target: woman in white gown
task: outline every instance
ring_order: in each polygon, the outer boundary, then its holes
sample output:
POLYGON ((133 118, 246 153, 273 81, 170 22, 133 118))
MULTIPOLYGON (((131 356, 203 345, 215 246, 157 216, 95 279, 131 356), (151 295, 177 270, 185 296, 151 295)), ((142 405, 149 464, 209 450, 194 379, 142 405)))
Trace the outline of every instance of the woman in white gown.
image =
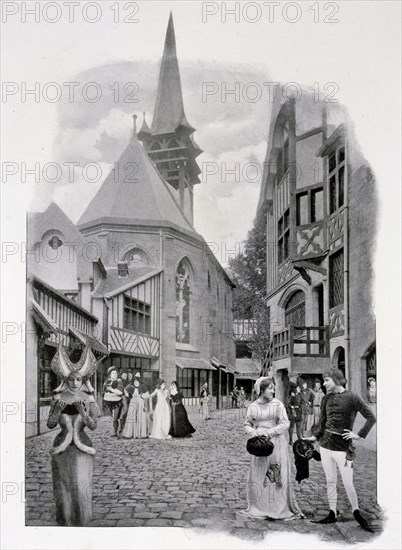
POLYGON ((297 503, 291 479, 291 466, 288 451, 287 433, 290 423, 283 403, 274 397, 275 387, 273 379, 268 378, 260 378, 255 385, 255 391, 259 397, 248 407, 245 423, 245 429, 249 438, 259 435, 266 435, 274 445, 273 453, 269 456, 257 456, 251 455, 251 460, 247 486, 247 493, 248 509, 237 513, 251 518, 292 519, 304 517, 297 503))
POLYGON ((168 405, 169 397, 169 392, 166 388, 165 381, 160 379, 156 384, 156 388, 150 396, 152 398, 157 395, 157 400, 155 408, 153 412, 153 419, 152 430, 150 436, 151 438, 160 439, 168 439, 172 438, 169 434, 171 423, 171 418, 169 404, 168 405))

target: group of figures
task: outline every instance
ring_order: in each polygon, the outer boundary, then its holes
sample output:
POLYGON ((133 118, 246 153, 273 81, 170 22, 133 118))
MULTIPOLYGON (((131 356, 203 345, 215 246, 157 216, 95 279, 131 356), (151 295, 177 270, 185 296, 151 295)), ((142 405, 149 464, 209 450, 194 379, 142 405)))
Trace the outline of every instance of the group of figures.
POLYGON ((247 396, 243 387, 238 388, 236 385, 230 393, 231 401, 231 406, 234 408, 243 408, 245 405, 245 401, 246 403, 247 396))
POLYGON ((172 437, 187 437, 196 431, 189 421, 186 410, 183 404, 183 395, 176 381, 172 382, 168 391, 165 381, 161 379, 157 381, 155 390, 151 393, 148 388, 143 382, 138 372, 134 377, 132 371, 121 371, 120 376, 116 367, 112 366, 107 370, 107 378, 105 382, 103 399, 105 408, 109 410, 113 420, 113 434, 119 438, 134 439, 152 438, 157 439, 168 439, 172 437))
MULTIPOLYGON (((50 366, 61 381, 54 393, 48 419, 48 428, 60 427, 60 431, 55 437, 51 451, 51 463, 57 523, 64 526, 89 526, 92 518, 92 483, 95 449, 84 429, 95 430, 99 412, 90 378, 97 368, 96 360, 89 347, 85 348, 79 361, 73 364, 61 344, 50 366)), ((287 438, 290 423, 284 404, 275 397, 275 384, 271 378, 261 378, 255 383, 256 400, 248 407, 245 422, 245 430, 249 439, 261 437, 270 444, 270 453, 251 455, 247 487, 248 509, 238 513, 250 518, 288 520, 305 517, 296 500, 291 477, 292 473, 287 438)), ((325 395, 321 401, 319 420, 313 436, 297 440, 292 449, 301 441, 312 446, 315 441, 319 441, 319 454, 326 478, 329 514, 316 523, 329 524, 337 522, 337 471, 339 470, 355 519, 364 530, 372 531, 366 519, 361 515, 353 482, 353 464, 355 456, 354 440, 366 437, 376 420, 371 410, 359 396, 345 389, 346 381, 340 370, 330 369, 324 376, 325 395), (358 411, 367 420, 358 433, 353 432, 353 425, 358 411)), ((187 436, 194 432, 182 402, 182 395, 177 384, 172 382, 168 391, 164 380, 159 380, 156 389, 151 394, 137 374, 124 385, 115 367, 110 367, 105 387, 105 396, 110 393, 126 399, 124 406, 127 413, 125 419, 115 414, 118 409, 123 410, 123 404, 116 399, 104 399, 115 415, 116 436, 120 429, 123 437, 147 437, 149 429, 147 415, 152 421, 150 436, 159 439, 187 436), (152 406, 153 397, 157 405, 152 406)), ((210 395, 205 385, 200 394, 200 410, 205 419, 209 418, 208 404, 210 395)))
MULTIPOLYGON (((353 482, 353 463, 355 456, 354 440, 365 438, 376 421, 370 407, 357 395, 345 389, 346 381, 341 371, 331 368, 324 376, 325 395, 321 396, 320 414, 316 417, 317 423, 312 436, 298 439, 293 446, 295 457, 298 443, 310 447, 309 455, 305 454, 306 461, 314 455, 316 459, 321 461, 326 478, 329 513, 325 518, 314 521, 314 523, 329 524, 337 522, 337 470, 339 470, 355 519, 363 529, 372 532, 367 520, 360 513, 356 491, 353 482), (367 420, 358 433, 353 432, 353 425, 358 411, 367 420), (319 441, 319 451, 314 449, 313 443, 319 441)), ((275 385, 273 379, 264 377, 256 381, 255 388, 258 398, 248 407, 245 423, 245 429, 249 439, 255 438, 266 441, 266 453, 261 452, 257 455, 251 454, 251 458, 247 489, 248 508, 237 513, 250 518, 291 520, 305 517, 296 500, 291 478, 291 466, 287 440, 286 436, 291 426, 284 403, 274 397, 275 385)), ((305 388, 292 388, 291 398, 307 389, 307 384, 305 388)), ((293 411, 296 403, 289 398, 288 410, 293 411)), ((320 392, 317 383, 315 396, 320 392)), ((308 473, 302 478, 308 478, 308 473)))
POLYGON ((301 379, 300 384, 291 383, 289 396, 286 405, 288 416, 290 422, 289 431, 289 444, 292 445, 293 441, 294 428, 296 427, 297 438, 300 439, 319 425, 321 405, 324 395, 319 378, 314 380, 314 391, 307 387, 307 382, 301 379))

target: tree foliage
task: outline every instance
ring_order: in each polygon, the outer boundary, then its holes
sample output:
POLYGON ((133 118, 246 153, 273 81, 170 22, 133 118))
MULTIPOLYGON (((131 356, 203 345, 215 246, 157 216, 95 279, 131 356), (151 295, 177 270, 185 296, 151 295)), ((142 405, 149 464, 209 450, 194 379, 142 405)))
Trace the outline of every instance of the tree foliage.
POLYGON ((266 283, 267 277, 266 252, 267 248, 266 227, 266 218, 264 212, 259 212, 239 254, 229 259, 229 269, 231 277, 235 284, 233 304, 234 310, 233 314, 235 319, 245 319, 254 320, 254 336, 249 345, 255 359, 262 362, 269 345, 270 334, 269 327, 269 310, 266 305, 266 283))

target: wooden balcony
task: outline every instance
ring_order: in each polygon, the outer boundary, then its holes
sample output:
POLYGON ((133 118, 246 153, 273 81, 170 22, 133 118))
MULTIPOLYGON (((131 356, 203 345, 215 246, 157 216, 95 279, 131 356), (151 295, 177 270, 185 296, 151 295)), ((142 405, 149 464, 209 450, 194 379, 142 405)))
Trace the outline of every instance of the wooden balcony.
POLYGON ((290 325, 280 332, 274 332, 273 337, 273 361, 291 357, 329 357, 329 326, 296 326, 290 325))

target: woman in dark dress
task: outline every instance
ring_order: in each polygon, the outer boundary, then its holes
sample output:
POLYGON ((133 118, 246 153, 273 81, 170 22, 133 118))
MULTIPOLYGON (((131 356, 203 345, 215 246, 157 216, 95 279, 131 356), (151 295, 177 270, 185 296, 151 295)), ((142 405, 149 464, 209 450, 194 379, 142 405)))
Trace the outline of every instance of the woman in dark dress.
POLYGON ((170 435, 173 437, 187 437, 196 431, 189 421, 186 410, 182 402, 183 396, 176 381, 173 381, 170 386, 171 417, 171 422, 170 435))

